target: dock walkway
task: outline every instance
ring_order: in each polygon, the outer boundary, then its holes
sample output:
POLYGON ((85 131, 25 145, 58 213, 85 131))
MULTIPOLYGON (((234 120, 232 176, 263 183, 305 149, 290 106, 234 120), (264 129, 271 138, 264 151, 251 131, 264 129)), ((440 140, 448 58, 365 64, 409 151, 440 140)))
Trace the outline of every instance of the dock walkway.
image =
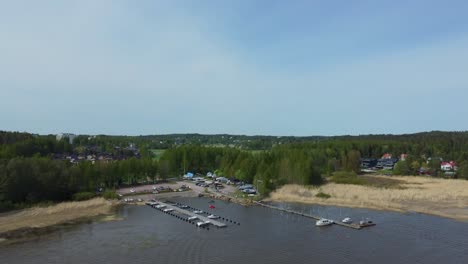
POLYGON ((204 221, 208 221, 213 225, 217 227, 226 227, 227 225, 214 219, 211 219, 205 216, 198 214, 196 214, 191 211, 184 209, 181 208, 171 204, 160 201, 158 201, 154 202, 161 205, 165 205, 167 209, 172 209, 177 212, 181 213, 190 217, 196 216, 199 220, 204 221))
MULTIPOLYGON (((255 204, 268 208, 281 211, 284 212, 301 216, 317 220, 320 220, 322 217, 295 211, 266 204, 261 202, 255 201, 254 202, 255 204)), ((350 228, 358 230, 363 228, 366 227, 376 225, 374 224, 367 224, 364 226, 362 226, 356 223, 348 224, 343 223, 340 221, 334 221, 334 224, 341 226, 350 228)))

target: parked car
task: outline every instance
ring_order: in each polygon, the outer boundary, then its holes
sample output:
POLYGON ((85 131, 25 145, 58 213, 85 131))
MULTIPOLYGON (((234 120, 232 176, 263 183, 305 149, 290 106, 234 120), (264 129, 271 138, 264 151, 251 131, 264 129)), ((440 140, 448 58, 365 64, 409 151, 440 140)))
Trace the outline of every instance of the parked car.
POLYGON ((246 189, 242 190, 243 193, 250 194, 256 194, 257 191, 255 189, 251 188, 250 189, 246 189))
POLYGON ((251 189, 253 188, 253 185, 249 184, 245 184, 247 185, 243 185, 237 188, 240 190, 249 189, 251 189))

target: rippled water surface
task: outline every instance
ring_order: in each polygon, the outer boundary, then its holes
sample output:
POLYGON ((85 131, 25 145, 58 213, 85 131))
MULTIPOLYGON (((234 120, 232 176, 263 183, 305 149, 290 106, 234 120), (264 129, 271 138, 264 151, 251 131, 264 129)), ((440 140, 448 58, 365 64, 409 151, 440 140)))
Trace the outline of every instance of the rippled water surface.
MULTIPOLYGON (((313 220, 261 207, 245 207, 228 202, 216 201, 214 213, 241 223, 239 226, 228 223, 228 228, 204 230, 147 206, 126 206, 120 209, 119 213, 125 220, 112 222, 90 223, 63 229, 27 242, 0 246, 0 257, 1 263, 140 263, 318 263, 468 263, 468 223, 432 216, 417 214, 407 214, 359 209, 300 205, 296 204, 280 204, 286 207, 335 219, 339 219, 348 216, 354 219, 369 218, 377 222, 377 226, 361 230, 353 230, 338 226, 317 228, 313 220)), ((208 211, 209 200, 202 198, 180 198, 172 200, 191 205, 208 211)))

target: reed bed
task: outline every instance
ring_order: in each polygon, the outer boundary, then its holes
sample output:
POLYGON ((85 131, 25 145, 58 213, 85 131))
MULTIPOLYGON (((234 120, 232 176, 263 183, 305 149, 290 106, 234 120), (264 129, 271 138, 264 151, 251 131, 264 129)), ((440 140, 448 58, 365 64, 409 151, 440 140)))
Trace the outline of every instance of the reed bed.
POLYGON ((64 202, 59 204, 46 207, 38 207, 22 210, 19 212, 5 215, 0 217, 0 234, 6 232, 24 228, 41 228, 86 218, 94 217, 100 215, 111 214, 114 203, 101 198, 95 198, 90 200, 77 202, 64 202))
POLYGON ((392 177, 392 178, 401 181, 399 188, 381 188, 363 185, 337 184, 331 183, 318 187, 294 185, 286 185, 272 193, 269 199, 275 201, 296 202, 366 208, 399 211, 412 211, 438 215, 463 220, 468 220, 468 181, 464 180, 427 178, 423 177, 410 176, 392 177), (331 197, 327 199, 316 197, 317 193, 325 193, 330 195, 331 197))

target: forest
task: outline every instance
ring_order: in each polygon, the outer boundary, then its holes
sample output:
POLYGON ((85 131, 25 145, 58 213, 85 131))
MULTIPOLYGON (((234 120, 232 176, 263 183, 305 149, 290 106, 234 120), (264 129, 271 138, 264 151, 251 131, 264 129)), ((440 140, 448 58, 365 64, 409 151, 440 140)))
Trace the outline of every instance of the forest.
POLYGON ((26 133, 0 131, 0 209, 5 210, 17 204, 32 204, 45 201, 57 201, 70 200, 78 193, 111 190, 126 185, 143 184, 180 176, 187 172, 203 173, 215 172, 219 175, 237 179, 257 185, 261 193, 267 193, 284 184, 293 183, 306 185, 313 184, 320 184, 328 177, 339 171, 360 173, 360 159, 366 157, 379 158, 385 153, 391 153, 397 156, 403 153, 409 154, 407 160, 398 162, 392 174, 407 175, 415 175, 420 167, 430 167, 436 172, 441 169, 438 163, 427 163, 428 158, 435 157, 455 161, 460 165, 455 177, 468 179, 468 132, 432 132, 404 135, 378 135, 296 138, 280 144, 277 137, 222 136, 230 140, 240 138, 254 146, 257 139, 260 147, 256 150, 238 145, 220 144, 220 135, 211 135, 186 134, 184 143, 180 143, 181 135, 128 137, 124 136, 78 136, 71 145, 67 140, 56 140, 55 135, 37 135, 26 133), (76 163, 54 158, 59 154, 65 155, 79 154, 91 148, 98 154, 120 151, 130 144, 135 144, 142 155, 136 156, 127 156, 123 159, 90 162, 85 160, 76 163), (150 150, 165 141, 165 150, 158 159, 154 158, 150 150), (202 142, 198 141, 201 137, 206 139, 202 142))

